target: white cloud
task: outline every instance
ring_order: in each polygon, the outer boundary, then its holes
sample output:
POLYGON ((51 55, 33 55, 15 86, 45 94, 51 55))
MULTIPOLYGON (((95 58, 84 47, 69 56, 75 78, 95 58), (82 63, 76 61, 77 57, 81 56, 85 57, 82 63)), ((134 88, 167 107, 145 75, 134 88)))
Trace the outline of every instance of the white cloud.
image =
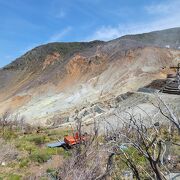
POLYGON ((119 27, 104 26, 100 28, 89 38, 87 39, 92 40, 97 39, 100 40, 107 40, 115 38, 121 35, 121 31, 119 27))
POLYGON ((118 26, 113 26, 115 27, 109 26, 105 26, 101 27, 94 32, 92 36, 88 37, 87 40, 102 40, 106 41, 114 39, 120 37, 124 35, 131 34, 135 34, 149 31, 149 29, 147 25, 143 24, 129 24, 123 25, 119 24, 118 26))
POLYGON ((145 7, 145 10, 150 14, 159 14, 163 15, 166 14, 164 15, 170 14, 174 14, 179 13, 180 1, 178 0, 167 0, 162 3, 154 4, 153 4, 145 7))
POLYGON ((65 10, 62 9, 58 12, 57 13, 55 16, 57 18, 61 19, 65 17, 66 15, 66 14, 65 10))
POLYGON ((126 24, 120 24, 116 26, 103 26, 96 30, 92 35, 87 38, 87 40, 96 40, 94 39, 103 40, 109 40, 120 37, 120 36, 128 34, 134 34, 159 30, 176 27, 180 27, 180 11, 179 9, 180 5, 180 1, 178 0, 169 0, 163 3, 155 4, 148 6, 145 7, 145 12, 153 16, 153 20, 144 22, 138 22, 126 24))
POLYGON ((48 42, 53 42, 62 40, 62 38, 68 34, 72 29, 70 26, 68 27, 67 27, 60 32, 53 34, 50 38, 48 42))

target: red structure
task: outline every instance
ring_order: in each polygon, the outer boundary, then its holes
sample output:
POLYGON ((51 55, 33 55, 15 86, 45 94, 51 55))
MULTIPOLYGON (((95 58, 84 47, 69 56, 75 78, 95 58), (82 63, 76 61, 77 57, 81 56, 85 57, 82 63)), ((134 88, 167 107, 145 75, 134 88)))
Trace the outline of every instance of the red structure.
POLYGON ((64 137, 64 141, 67 145, 72 146, 80 143, 81 142, 85 142, 87 140, 87 136, 84 135, 80 137, 77 131, 74 136, 66 136, 64 137))
POLYGON ((87 134, 80 136, 79 135, 77 131, 73 136, 65 136, 64 139, 65 140, 54 142, 46 145, 51 148, 62 147, 66 149, 68 149, 75 145, 77 145, 77 144, 86 142, 88 138, 88 135, 87 134))

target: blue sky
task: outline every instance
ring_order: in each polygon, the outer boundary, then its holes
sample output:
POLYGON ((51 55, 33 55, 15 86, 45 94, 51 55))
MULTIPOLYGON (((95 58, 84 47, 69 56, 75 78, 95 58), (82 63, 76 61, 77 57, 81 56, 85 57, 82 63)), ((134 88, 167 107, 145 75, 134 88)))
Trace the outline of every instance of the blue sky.
POLYGON ((180 26, 180 0, 0 0, 0 68, 34 47, 45 43, 59 41, 59 42, 84 41, 88 41, 96 39, 105 40, 113 39, 126 34, 132 34, 152 31, 154 30, 158 30, 180 26))

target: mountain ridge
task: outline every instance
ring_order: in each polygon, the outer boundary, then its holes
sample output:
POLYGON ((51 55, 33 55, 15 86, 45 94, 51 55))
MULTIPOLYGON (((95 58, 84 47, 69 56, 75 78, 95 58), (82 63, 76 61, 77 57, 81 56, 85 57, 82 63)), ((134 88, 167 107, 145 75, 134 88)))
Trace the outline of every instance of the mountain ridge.
MULTIPOLYGON (((40 49, 44 47, 47 47, 47 50, 49 46, 64 45, 76 45, 82 47, 82 51, 83 49, 83 44, 85 45, 85 49, 86 47, 87 49, 89 44, 89 48, 93 46, 93 45, 97 45, 104 44, 114 41, 121 40, 133 40, 141 42, 141 41, 143 38, 143 36, 153 37, 152 40, 153 41, 159 41, 160 39, 160 38, 157 40, 156 36, 160 37, 159 36, 159 35, 166 36, 169 34, 171 34, 170 39, 172 39, 178 42, 178 44, 174 43, 177 45, 172 47, 172 48, 176 48, 174 49, 180 48, 180 36, 178 36, 180 32, 180 27, 176 27, 176 28, 165 29, 165 30, 154 31, 147 33, 137 34, 133 34, 125 35, 115 39, 109 41, 105 41, 95 40, 87 42, 54 42, 41 45, 34 48, 30 50, 26 53, 20 57, 14 60, 14 61, 2 68, 2 69, 6 68, 4 69, 8 68, 9 65, 22 58, 30 54, 34 51, 40 49), (173 39, 172 37, 172 33, 175 34, 173 39), (82 43, 82 46, 79 45, 81 45, 82 43)), ((58 49, 58 47, 52 47, 52 48, 54 51, 58 49)), ((152 45, 152 44, 148 42, 144 42, 148 45, 152 45)), ((67 47, 64 47, 67 48, 67 52, 72 50, 70 48, 69 51, 67 47)), ((166 39, 164 43, 167 41, 168 42, 167 36, 166 39)), ((164 44, 164 45, 168 45, 168 44, 164 44)), ((62 48, 63 50, 63 47, 62 48)), ((78 48, 77 49, 78 51, 78 48)), ((75 54, 75 51, 74 52, 75 54)))
POLYGON ((45 122, 49 116, 53 117, 54 115, 72 111, 83 104, 96 102, 99 99, 112 97, 128 91, 135 91, 139 88, 144 86, 156 79, 165 78, 167 73, 172 72, 169 68, 170 65, 176 65, 180 60, 180 28, 173 29, 135 35, 129 35, 121 37, 117 39, 105 42, 101 41, 66 43, 51 43, 37 47, 25 54, 0 70, 0 100, 1 114, 9 108, 14 112, 18 112, 21 116, 26 116, 28 122, 45 122))

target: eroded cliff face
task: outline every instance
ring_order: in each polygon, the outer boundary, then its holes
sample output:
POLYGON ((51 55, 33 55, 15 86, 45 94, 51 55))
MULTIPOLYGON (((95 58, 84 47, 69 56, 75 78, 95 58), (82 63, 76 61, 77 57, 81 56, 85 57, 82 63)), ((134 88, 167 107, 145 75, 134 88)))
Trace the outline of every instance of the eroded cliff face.
POLYGON ((33 123, 46 123, 47 120, 58 114, 62 114, 72 112, 77 108, 85 105, 106 99, 109 99, 120 94, 130 91, 135 91, 139 88, 145 86, 154 80, 157 79, 165 78, 167 74, 171 72, 169 66, 177 64, 180 60, 180 51, 178 48, 174 49, 162 47, 157 47, 157 45, 142 44, 141 42, 130 39, 125 41, 124 38, 108 42, 100 42, 81 44, 60 45, 54 44, 36 48, 6 67, 0 70, 0 112, 2 113, 8 109, 10 109, 15 113, 25 116, 26 121, 33 123))
POLYGON ((53 52, 51 55, 47 55, 43 63, 43 69, 42 67, 43 70, 47 67, 52 65, 57 61, 60 59, 61 55, 57 52, 53 52))

